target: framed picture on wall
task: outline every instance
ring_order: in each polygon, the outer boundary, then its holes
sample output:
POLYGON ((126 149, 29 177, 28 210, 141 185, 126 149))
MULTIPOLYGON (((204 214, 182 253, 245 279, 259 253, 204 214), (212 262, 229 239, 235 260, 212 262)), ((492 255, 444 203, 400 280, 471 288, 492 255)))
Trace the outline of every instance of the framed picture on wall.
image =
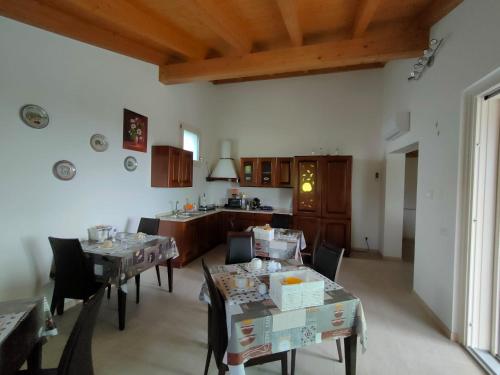
POLYGON ((147 117, 124 108, 123 129, 123 148, 126 149, 142 152, 147 152, 147 137, 148 119, 147 117))

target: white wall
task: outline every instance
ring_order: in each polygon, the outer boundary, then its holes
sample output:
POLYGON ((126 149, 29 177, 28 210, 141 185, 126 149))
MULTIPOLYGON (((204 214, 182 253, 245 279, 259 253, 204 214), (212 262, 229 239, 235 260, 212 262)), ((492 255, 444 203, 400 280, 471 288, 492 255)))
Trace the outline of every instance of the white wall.
POLYGON ((0 300, 32 295, 47 281, 52 254, 46 236, 76 237, 85 238, 87 227, 101 223, 111 224, 123 229, 135 230, 139 216, 150 216, 161 211, 170 210, 169 201, 197 198, 198 193, 205 189, 205 168, 195 168, 194 176, 196 189, 159 189, 150 187, 150 150, 146 153, 123 150, 121 145, 123 107, 149 116, 148 146, 156 144, 179 145, 178 121, 183 121, 202 130, 205 154, 211 159, 213 132, 209 131, 210 119, 210 84, 175 86, 165 86, 159 83, 157 67, 43 31, 0 17, 0 158, 2 162, 0 193, 0 227, 2 231, 0 238, 0 300), (42 130, 31 129, 23 124, 18 115, 20 107, 28 103, 38 104, 46 109, 51 117, 49 126, 42 130), (73 181, 61 182, 52 175, 51 168, 60 159, 68 159, 77 166, 77 174, 73 181), (96 132, 104 134, 110 142, 108 152, 96 153, 89 147, 89 137, 96 132), (123 170, 123 160, 128 155, 136 156, 139 164, 138 169, 132 173, 123 170))
MULTIPOLYGON (((368 236, 371 249, 379 249, 381 179, 375 179, 375 174, 383 168, 383 144, 381 140, 382 82, 383 74, 381 70, 364 71, 222 85, 216 87, 216 114, 214 118, 219 136, 233 140, 233 155, 235 159, 246 156, 290 156, 326 153, 334 154, 338 147, 341 154, 353 155, 352 208, 352 246, 356 248, 366 248, 364 238, 368 236)), ((245 189, 248 194, 264 197, 264 202, 276 206, 291 205, 291 189, 245 189)))
POLYGON ((414 142, 419 142, 419 166, 416 225, 414 283, 415 290, 450 329, 457 332, 462 322, 454 317, 454 280, 458 273, 455 263, 455 233, 459 139, 462 94, 466 88, 500 66, 500 49, 498 45, 500 0, 466 0, 432 29, 432 37, 446 39, 436 58, 434 66, 425 73, 420 81, 408 82, 406 78, 414 60, 399 61, 387 64, 384 74, 384 124, 397 112, 409 110, 413 119, 410 133, 387 145, 386 151, 391 152, 414 142), (434 126, 438 122, 439 136, 434 126))
POLYGON ((406 157, 405 164, 404 193, 404 202, 403 225, 403 239, 415 239, 416 204, 417 194, 418 170, 418 157, 406 157))
POLYGON ((383 247, 381 251, 382 255, 386 257, 401 258, 402 254, 402 246, 403 224, 402 220, 404 208, 404 191, 405 169, 405 153, 394 153, 386 156, 385 200, 384 232, 383 247))

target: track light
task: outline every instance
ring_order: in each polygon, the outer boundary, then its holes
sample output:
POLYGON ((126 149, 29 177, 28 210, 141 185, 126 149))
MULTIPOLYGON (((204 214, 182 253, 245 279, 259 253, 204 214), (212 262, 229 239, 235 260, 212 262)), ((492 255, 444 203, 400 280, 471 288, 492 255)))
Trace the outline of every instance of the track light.
POLYGON ((408 80, 419 80, 426 68, 432 66, 435 58, 435 55, 441 44, 443 39, 437 40, 439 39, 431 39, 429 43, 429 48, 424 50, 422 57, 418 58, 417 63, 413 65, 413 68, 408 77, 408 80))

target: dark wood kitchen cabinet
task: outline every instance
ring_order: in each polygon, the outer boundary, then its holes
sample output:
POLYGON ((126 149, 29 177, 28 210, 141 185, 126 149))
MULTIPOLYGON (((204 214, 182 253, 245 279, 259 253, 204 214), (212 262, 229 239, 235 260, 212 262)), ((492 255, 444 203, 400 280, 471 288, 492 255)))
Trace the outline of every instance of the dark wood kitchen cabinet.
POLYGON ((257 186, 258 182, 258 171, 257 173, 258 165, 258 158, 240 158, 240 186, 257 186))
POLYGON ((321 158, 312 156, 306 156, 302 157, 296 157, 294 163, 294 171, 295 187, 293 195, 293 211, 294 215, 321 216, 321 193, 322 189, 320 176, 321 158))
POLYGON ((263 187, 277 187, 286 188, 293 187, 293 158, 287 157, 267 157, 253 158, 248 157, 240 159, 240 186, 263 187))
POLYGON ((349 255, 351 246, 351 190, 352 168, 352 156, 306 156, 294 158, 294 181, 295 185, 293 199, 294 224, 297 229, 303 230, 308 245, 313 243, 315 234, 320 230, 320 240, 345 248, 347 257, 349 255))
POLYGON ((276 160, 276 166, 275 181, 274 186, 277 187, 286 188, 293 187, 293 181, 292 177, 293 173, 293 158, 285 157, 277 157, 276 160))
POLYGON ((170 146, 152 146, 151 171, 151 187, 192 187, 193 165, 192 152, 170 146))
POLYGON ((323 165, 321 170, 324 194, 322 196, 322 216, 330 218, 351 219, 351 185, 352 157, 348 156, 336 156, 334 157, 328 157, 323 160, 323 165))
POLYGON ((262 187, 275 187, 276 167, 276 158, 258 158, 258 162, 257 173, 258 175, 257 186, 262 187))
POLYGON ((176 241, 179 252, 179 257, 172 262, 175 267, 182 267, 198 257, 201 256, 219 244, 226 242, 227 232, 232 231, 241 231, 245 230, 250 226, 270 224, 272 215, 265 213, 243 212, 233 212, 223 211, 214 213, 183 222, 179 221, 160 220, 159 234, 166 236, 173 237, 176 241))

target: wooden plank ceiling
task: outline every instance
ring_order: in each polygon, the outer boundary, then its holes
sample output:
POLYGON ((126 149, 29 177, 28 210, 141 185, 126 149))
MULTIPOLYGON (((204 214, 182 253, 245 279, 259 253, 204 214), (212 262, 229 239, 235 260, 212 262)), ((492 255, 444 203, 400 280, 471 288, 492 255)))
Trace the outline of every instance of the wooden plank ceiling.
POLYGON ((464 0, 0 0, 0 15, 7 17, 97 46, 158 65, 160 69, 160 81, 166 84, 205 81, 220 83, 272 78, 381 67, 391 60, 418 56, 428 46, 429 28, 464 0))

